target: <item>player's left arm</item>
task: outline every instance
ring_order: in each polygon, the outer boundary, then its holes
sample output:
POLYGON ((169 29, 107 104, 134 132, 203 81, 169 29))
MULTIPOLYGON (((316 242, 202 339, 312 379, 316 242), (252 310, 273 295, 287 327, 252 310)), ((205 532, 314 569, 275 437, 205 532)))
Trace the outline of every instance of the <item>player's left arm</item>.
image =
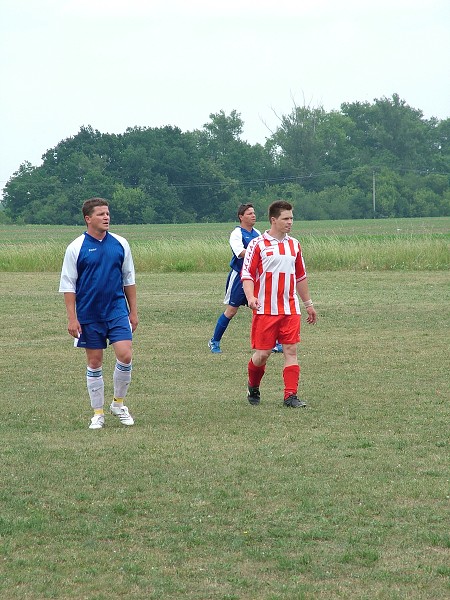
POLYGON ((124 248, 125 253, 122 268, 123 287, 129 310, 129 318, 133 333, 138 326, 137 300, 135 277, 135 269, 130 247, 126 239, 122 238, 120 240, 124 248))
POLYGON ((309 289, 308 282, 306 277, 296 282, 296 288, 297 292, 301 299, 308 314, 307 321, 310 324, 315 324, 317 321, 317 314, 312 302, 310 295, 309 289))
POLYGON ((127 301, 129 309, 129 318, 132 328, 132 332, 134 332, 138 325, 137 301, 136 286, 135 284, 131 285, 124 286, 124 291, 127 301))

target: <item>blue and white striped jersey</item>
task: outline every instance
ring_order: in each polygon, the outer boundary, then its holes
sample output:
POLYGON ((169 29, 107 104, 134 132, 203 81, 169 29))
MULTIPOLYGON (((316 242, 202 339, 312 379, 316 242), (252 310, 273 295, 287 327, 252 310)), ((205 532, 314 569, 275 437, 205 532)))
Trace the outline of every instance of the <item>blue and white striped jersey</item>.
POLYGON ((232 258, 230 262, 230 267, 234 270, 240 273, 243 263, 244 258, 238 258, 240 253, 245 249, 246 249, 251 240, 262 234, 255 227, 250 231, 238 226, 231 232, 229 241, 233 254, 232 258))
POLYGON ((103 240, 98 240, 85 232, 71 243, 66 250, 61 273, 59 292, 72 292, 76 294, 76 304, 77 318, 80 323, 100 322, 114 319, 121 316, 128 315, 129 311, 123 287, 135 284, 135 272, 130 247, 126 239, 116 234, 107 232, 103 240))

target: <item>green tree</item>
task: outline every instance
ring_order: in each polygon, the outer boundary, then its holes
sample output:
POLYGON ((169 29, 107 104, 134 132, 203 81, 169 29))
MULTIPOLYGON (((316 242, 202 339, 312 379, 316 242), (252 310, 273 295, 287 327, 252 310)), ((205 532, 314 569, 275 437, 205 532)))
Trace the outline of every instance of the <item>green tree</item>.
MULTIPOLYGON (((34 167, 28 162, 21 165, 17 173, 8 182, 4 190, 4 195, 3 204, 6 216, 14 222, 29 223, 44 223, 42 217, 36 218, 36 211, 41 211, 41 216, 43 207, 50 201, 50 207, 52 199, 60 197, 62 193, 62 186, 60 180, 54 176, 46 176, 45 172, 40 168, 34 167)), ((54 214, 51 222, 65 222, 57 220, 61 217, 67 218, 68 211, 67 204, 62 211, 59 205, 54 207, 54 214)), ((50 208, 46 211, 50 214, 50 208)))
POLYGON ((306 190, 319 190, 326 186, 344 183, 346 172, 356 166, 353 149, 348 141, 350 137, 353 126, 351 119, 335 111, 328 113, 321 107, 312 109, 305 107, 294 107, 290 114, 281 117, 280 124, 266 145, 279 169, 281 177, 292 178, 297 178, 306 190))
POLYGON ((351 119, 354 125, 350 134, 350 141, 357 151, 359 164, 402 169, 425 169, 430 163, 430 138, 435 122, 424 120, 422 111, 412 108, 395 93, 391 98, 376 99, 374 104, 356 102, 341 104, 341 110, 344 115, 351 119))
POLYGON ((450 118, 439 122, 433 121, 434 126, 432 130, 430 144, 432 149, 433 165, 435 171, 448 174, 450 173, 450 118))
POLYGON ((412 108, 395 93, 391 98, 376 99, 372 104, 356 102, 342 105, 340 111, 326 112, 323 108, 295 107, 290 113, 282 116, 278 127, 264 145, 252 145, 242 140, 243 120, 237 111, 212 113, 201 130, 186 132, 171 126, 157 128, 137 127, 129 128, 122 134, 103 134, 90 126, 82 127, 76 135, 63 140, 43 155, 43 164, 37 168, 25 162, 5 185, 1 219, 17 223, 52 223, 73 224, 82 222, 79 208, 85 198, 102 195, 111 201, 116 221, 125 223, 213 221, 236 221, 236 208, 241 202, 252 201, 259 214, 264 215, 270 202, 279 197, 290 199, 302 218, 373 218, 373 172, 376 177, 376 215, 382 216, 449 215, 450 165, 450 120, 424 119, 421 111, 412 108))
POLYGON ((111 198, 110 206, 113 222, 122 224, 137 223, 137 224, 147 222, 144 216, 154 216, 150 203, 147 199, 144 190, 137 188, 127 188, 122 184, 116 184, 114 191, 111 198))

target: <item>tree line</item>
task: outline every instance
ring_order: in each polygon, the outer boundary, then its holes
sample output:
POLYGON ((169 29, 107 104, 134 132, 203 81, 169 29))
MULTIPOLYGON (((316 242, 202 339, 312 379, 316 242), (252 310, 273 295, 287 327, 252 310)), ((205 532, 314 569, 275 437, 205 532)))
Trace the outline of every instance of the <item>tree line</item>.
POLYGON ((375 99, 373 103, 357 102, 342 104, 339 111, 326 112, 322 107, 294 106, 289 114, 280 116, 275 130, 266 139, 265 144, 251 144, 241 139, 244 123, 237 111, 212 113, 202 129, 183 132, 177 127, 131 127, 121 134, 102 133, 88 126, 44 153, 42 165, 37 167, 25 161, 6 183, 0 214, 0 221, 13 223, 56 224, 74 225, 82 223, 80 208, 83 201, 93 195, 109 199, 114 222, 118 224, 205 222, 235 221, 237 206, 243 202, 252 202, 259 213, 264 214, 269 203, 279 197, 291 201, 299 218, 308 220, 395 217, 450 216, 450 120, 425 119, 422 111, 411 107, 395 93, 391 98, 375 99))

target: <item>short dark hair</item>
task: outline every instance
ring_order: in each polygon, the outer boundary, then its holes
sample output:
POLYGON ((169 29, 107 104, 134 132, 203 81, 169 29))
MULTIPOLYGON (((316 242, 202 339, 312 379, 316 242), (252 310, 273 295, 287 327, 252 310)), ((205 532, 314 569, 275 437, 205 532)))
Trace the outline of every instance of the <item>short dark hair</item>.
POLYGON ((241 204, 238 208, 237 214, 238 218, 239 222, 240 221, 240 217, 250 208, 254 208, 253 204, 249 203, 245 203, 247 204, 241 204))
POLYGON ((102 198, 95 197, 87 200, 83 203, 82 207, 82 211, 83 217, 91 216, 93 212, 95 207, 101 206, 105 206, 109 207, 108 201, 102 198))
POLYGON ((282 211, 291 210, 293 209, 293 205, 288 202, 283 200, 277 200, 272 203, 269 207, 268 212, 269 222, 272 217, 277 218, 279 217, 282 211))

